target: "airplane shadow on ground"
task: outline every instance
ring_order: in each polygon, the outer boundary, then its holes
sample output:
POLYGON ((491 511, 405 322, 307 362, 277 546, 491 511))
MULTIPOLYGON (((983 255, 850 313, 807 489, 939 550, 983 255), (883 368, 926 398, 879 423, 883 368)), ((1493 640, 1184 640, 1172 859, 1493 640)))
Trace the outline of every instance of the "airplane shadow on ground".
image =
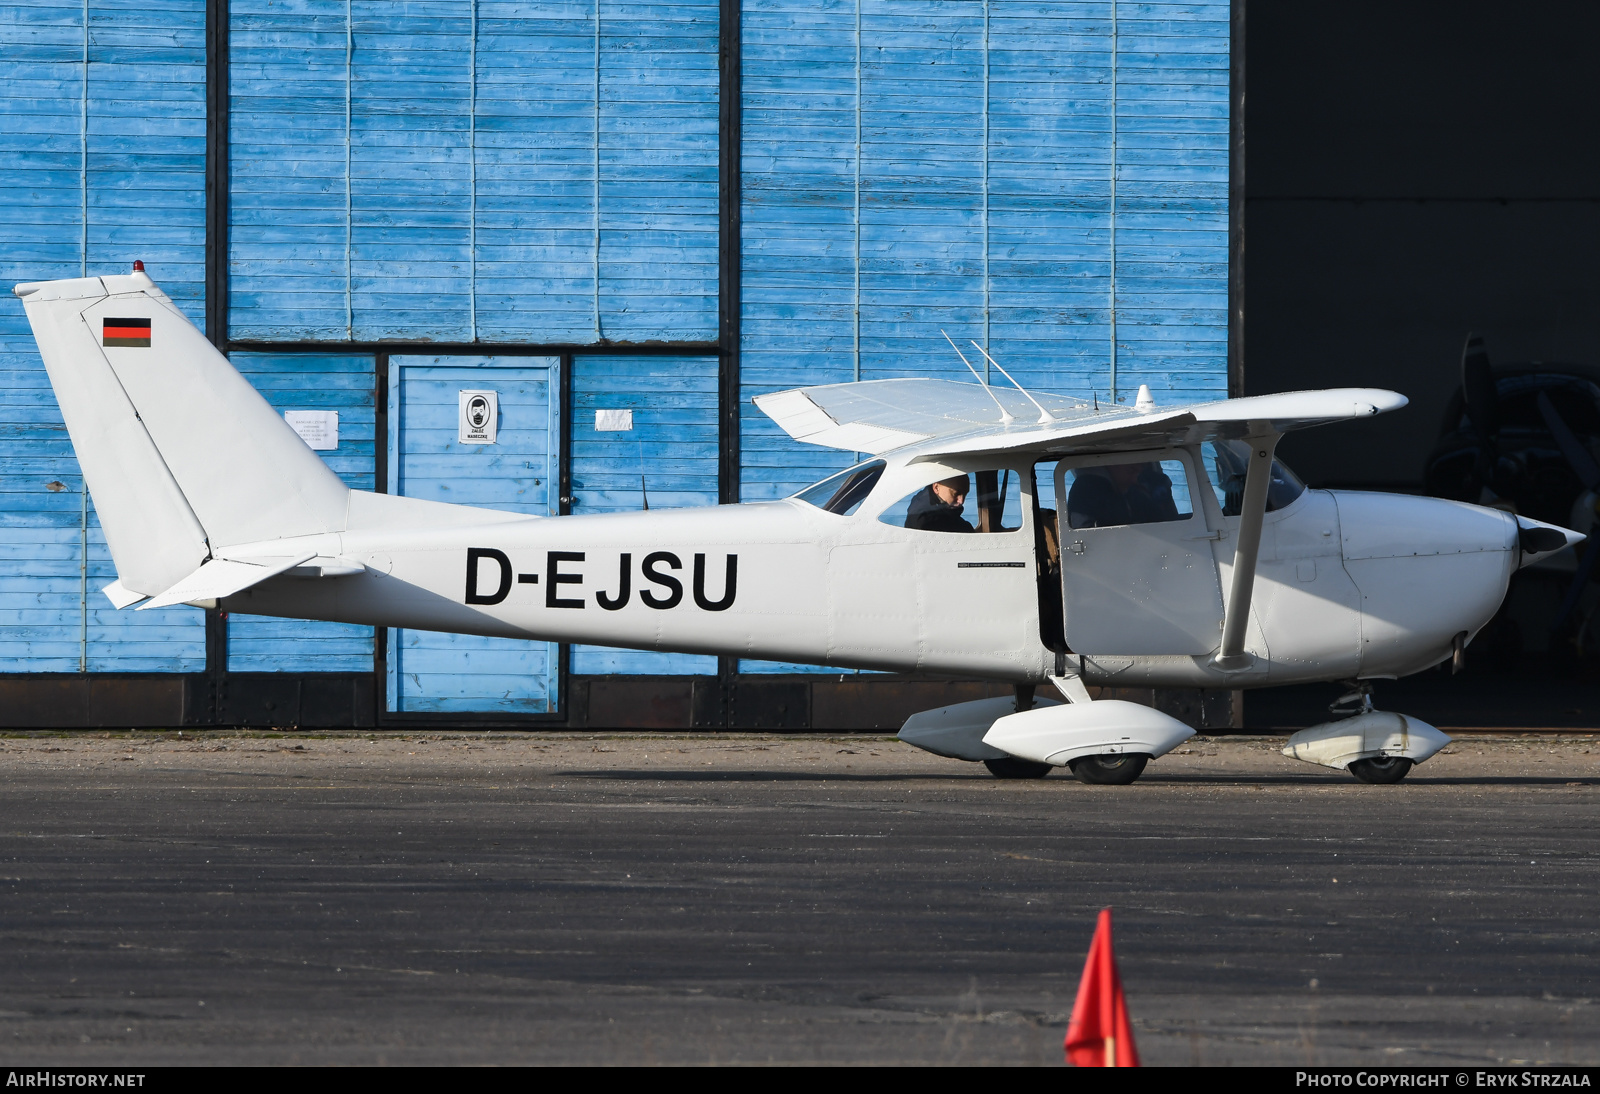
POLYGON ((625 781, 726 782, 833 782, 856 783, 941 782, 967 782, 976 778, 993 779, 986 771, 953 773, 946 775, 904 774, 808 773, 781 771, 710 771, 689 769, 629 770, 561 772, 562 777, 586 778, 625 781))
MULTIPOLYGON (((784 771, 728 771, 687 769, 583 771, 562 772, 564 777, 620 781, 751 783, 969 783, 973 781, 1001 782, 981 768, 973 771, 954 771, 948 774, 887 773, 883 774, 829 772, 811 773, 784 771)), ((1229 775, 1145 774, 1134 786, 1236 785, 1241 786, 1293 785, 1298 786, 1338 785, 1363 786, 1355 778, 1337 773, 1306 772, 1275 775, 1229 775)), ((1496 776, 1430 777, 1412 775, 1400 784, 1399 793, 1407 786, 1544 786, 1560 788, 1600 786, 1600 778, 1549 776, 1496 776)), ((1079 785, 1065 769, 1049 778, 1079 785)))
MULTIPOLYGON (((1352 776, 1330 771, 1326 773, 1312 772, 1304 774, 1266 775, 1170 775, 1148 774, 1141 777, 1138 783, 1160 783, 1168 785, 1340 785, 1367 786, 1352 776)), ((1600 786, 1600 778, 1555 776, 1480 776, 1436 777, 1409 775, 1398 785, 1401 792, 1408 786, 1544 786, 1560 788, 1600 786)))

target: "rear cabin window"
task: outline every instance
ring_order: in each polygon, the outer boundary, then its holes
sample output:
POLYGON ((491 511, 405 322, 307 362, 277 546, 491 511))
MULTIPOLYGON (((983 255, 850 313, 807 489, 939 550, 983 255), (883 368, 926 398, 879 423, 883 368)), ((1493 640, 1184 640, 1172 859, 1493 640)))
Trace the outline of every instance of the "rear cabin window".
POLYGON ((883 461, 872 461, 832 476, 796 494, 794 498, 830 513, 845 516, 854 514, 881 477, 886 465, 883 461))
POLYGON ((1012 532, 1021 528, 1021 476, 1010 468, 951 476, 915 491, 884 511, 878 519, 886 524, 921 531, 952 533, 1012 532))

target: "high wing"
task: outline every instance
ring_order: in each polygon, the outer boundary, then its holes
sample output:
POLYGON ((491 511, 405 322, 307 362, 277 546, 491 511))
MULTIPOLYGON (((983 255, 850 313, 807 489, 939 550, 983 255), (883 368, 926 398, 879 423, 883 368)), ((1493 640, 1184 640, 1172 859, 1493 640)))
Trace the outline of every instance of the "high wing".
POLYGON ((952 381, 925 379, 890 379, 801 388, 757 397, 754 403, 797 441, 852 451, 879 454, 902 450, 918 459, 1029 449, 1048 456, 1087 451, 1133 450, 1269 434, 1375 415, 1406 406, 1406 397, 1384 389, 1350 388, 1285 393, 1161 408, 1098 407, 1070 397, 1036 394, 1038 404, 1017 392, 952 381))
POLYGON ((756 398, 756 404, 797 441, 881 455, 891 451, 915 461, 1024 451, 1037 458, 1081 452, 1136 451, 1225 439, 1249 439, 1249 459, 1221 643, 1212 663, 1227 672, 1243 670, 1253 662, 1244 647, 1273 452, 1281 434, 1294 429, 1371 416, 1407 405, 1406 397, 1387 390, 1352 388, 1276 394, 1158 409, 1143 388, 1135 408, 1086 406, 1081 401, 997 391, 985 385, 926 379, 897 379, 802 388, 756 398))

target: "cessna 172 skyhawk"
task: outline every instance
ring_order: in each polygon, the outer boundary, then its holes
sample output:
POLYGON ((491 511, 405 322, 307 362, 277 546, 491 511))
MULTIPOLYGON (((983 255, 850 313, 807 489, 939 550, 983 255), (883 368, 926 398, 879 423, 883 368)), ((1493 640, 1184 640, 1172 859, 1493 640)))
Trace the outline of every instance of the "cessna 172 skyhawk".
POLYGON ((1143 390, 1134 408, 948 381, 899 379, 804 388, 758 397, 755 403, 796 440, 873 457, 784 501, 706 508, 541 518, 349 489, 136 265, 134 273, 17 285, 119 573, 105 593, 117 607, 194 604, 265 615, 910 672, 965 674, 1014 683, 1017 694, 913 715, 900 738, 940 755, 986 763, 1000 777, 1034 777, 1067 765, 1085 782, 1126 783, 1194 731, 1151 707, 1091 698, 1086 685, 1244 688, 1317 681, 1349 681, 1348 715, 1294 735, 1285 753, 1375 782, 1394 782, 1449 740, 1418 720, 1371 709, 1368 682, 1418 672, 1456 656, 1497 611, 1513 571, 1582 539, 1573 532, 1469 504, 1409 496, 1305 489, 1272 455, 1284 431, 1393 411, 1407 401, 1391 391, 1340 388, 1158 408, 1143 390), (1033 700, 1033 687, 1050 682, 1063 701, 1033 700))

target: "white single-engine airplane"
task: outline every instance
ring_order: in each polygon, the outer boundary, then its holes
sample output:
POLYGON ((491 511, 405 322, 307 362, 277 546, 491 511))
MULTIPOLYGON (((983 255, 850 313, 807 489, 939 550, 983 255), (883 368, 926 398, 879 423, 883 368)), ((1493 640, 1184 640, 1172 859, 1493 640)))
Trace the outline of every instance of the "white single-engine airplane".
POLYGON ((188 604, 265 615, 895 671, 972 675, 1016 684, 1013 696, 964 703, 912 716, 899 737, 936 754, 984 763, 1000 778, 1037 777, 1065 765, 1087 783, 1127 783, 1194 730, 1149 706, 1091 698, 1086 685, 1239 689, 1318 681, 1348 681, 1339 718, 1292 735, 1285 753, 1375 782, 1395 782, 1449 741, 1415 718, 1372 710, 1369 682, 1411 674, 1456 657, 1499 608, 1512 572, 1581 540, 1578 533, 1473 505, 1411 496, 1306 489, 1272 454, 1283 432, 1396 410, 1407 401, 1389 390, 1339 388, 1158 408, 1143 388, 1133 409, 944 380, 898 379, 801 388, 754 401, 795 440, 874 456, 781 502, 546 518, 350 490, 135 264, 134 273, 17 285, 118 570, 105 593, 118 608, 188 604), (1032 698, 1047 681, 1064 701, 1032 698))

